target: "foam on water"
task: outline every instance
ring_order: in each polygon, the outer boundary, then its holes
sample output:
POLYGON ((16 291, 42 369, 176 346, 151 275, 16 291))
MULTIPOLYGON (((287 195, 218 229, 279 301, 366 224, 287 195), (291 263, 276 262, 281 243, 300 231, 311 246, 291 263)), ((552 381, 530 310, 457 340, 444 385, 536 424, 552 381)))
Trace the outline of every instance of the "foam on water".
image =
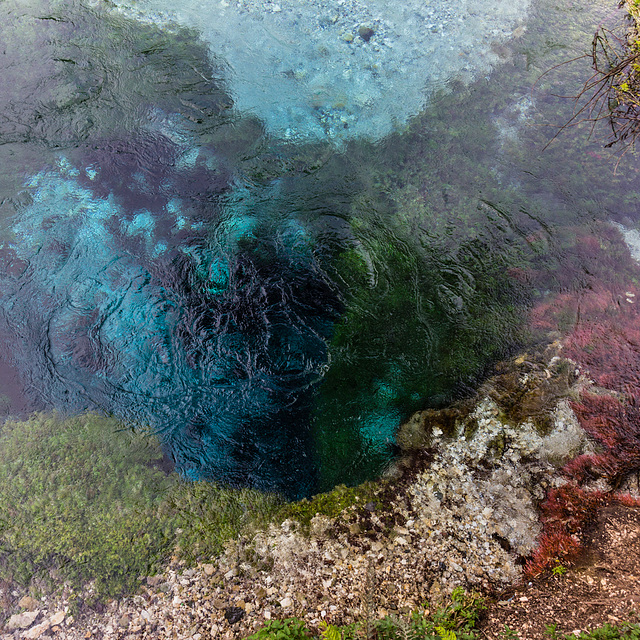
POLYGON ((310 138, 344 140, 360 136, 378 139, 403 125, 423 108, 428 97, 454 79, 468 80, 489 71, 498 58, 491 47, 521 31, 529 0, 515 3, 508 0, 461 0, 457 2, 413 0, 390 2, 386 0, 280 0, 271 2, 260 0, 210 0, 206 3, 190 0, 178 3, 168 0, 115 0, 122 10, 140 19, 169 24, 173 21, 197 29, 215 54, 228 62, 230 68, 231 92, 239 110, 254 113, 265 122, 271 134, 288 138, 310 138))

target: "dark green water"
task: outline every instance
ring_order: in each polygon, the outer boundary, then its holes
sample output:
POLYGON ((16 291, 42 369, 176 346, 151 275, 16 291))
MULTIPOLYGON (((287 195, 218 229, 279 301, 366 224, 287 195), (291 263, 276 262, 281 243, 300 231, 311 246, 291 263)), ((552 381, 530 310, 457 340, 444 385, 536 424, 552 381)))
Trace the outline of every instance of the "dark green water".
POLYGON ((233 73, 223 55, 195 29, 122 15, 107 3, 6 2, 0 3, 0 212, 0 323, 3 386, 7 415, 54 408, 69 414, 96 409, 160 433, 166 452, 185 476, 279 491, 293 497, 377 475, 394 456, 394 431, 414 410, 448 403, 472 392, 496 361, 541 338, 528 324, 528 310, 554 292, 579 290, 597 269, 617 269, 574 247, 577 230, 596 236, 609 220, 636 227, 639 180, 636 155, 629 151, 617 164, 617 148, 606 149, 607 125, 572 127, 548 144, 575 107, 571 100, 591 73, 588 60, 554 67, 587 51, 598 23, 621 21, 613 3, 535 2, 514 33, 493 43, 494 71, 480 71, 474 81, 455 73, 435 85, 427 105, 383 136, 351 135, 341 139, 281 136, 256 114, 237 107, 233 73))

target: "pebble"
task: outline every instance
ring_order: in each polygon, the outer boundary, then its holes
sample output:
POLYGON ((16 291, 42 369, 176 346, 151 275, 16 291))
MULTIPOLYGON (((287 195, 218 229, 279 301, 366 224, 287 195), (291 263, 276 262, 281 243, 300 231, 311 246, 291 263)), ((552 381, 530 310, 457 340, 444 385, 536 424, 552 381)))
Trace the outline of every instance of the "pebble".
POLYGON ((65 619, 66 615, 64 611, 58 611, 50 618, 50 622, 51 626, 57 626, 62 624, 65 619))
POLYGON ((22 638, 29 640, 33 640, 41 637, 45 632, 49 630, 50 624, 48 620, 32 627, 22 634, 22 638))
POLYGON ((239 607, 230 607, 225 610, 224 616, 229 624, 233 625, 240 621, 245 615, 245 611, 239 607))
POLYGON ((29 611, 33 611, 38 608, 38 602, 32 597, 27 595, 22 597, 17 604, 21 607, 29 611))
POLYGON ((370 42, 369 41, 375 33, 375 32, 371 27, 365 26, 364 25, 360 27, 358 32, 360 37, 366 42, 370 42))

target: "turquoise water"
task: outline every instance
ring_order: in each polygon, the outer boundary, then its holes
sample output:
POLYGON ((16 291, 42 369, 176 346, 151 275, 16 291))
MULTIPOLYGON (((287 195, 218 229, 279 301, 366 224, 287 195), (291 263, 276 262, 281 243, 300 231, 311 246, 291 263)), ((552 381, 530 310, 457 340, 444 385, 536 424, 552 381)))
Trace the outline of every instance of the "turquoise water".
POLYGON ((397 426, 416 409, 444 404, 471 393, 496 362, 537 339, 526 322, 530 307, 552 292, 580 289, 598 258, 575 252, 575 229, 593 230, 613 219, 631 229, 637 223, 638 175, 633 152, 616 164, 615 150, 607 150, 604 124, 589 138, 588 126, 571 129, 545 149, 557 128, 571 117, 573 103, 558 96, 575 94, 590 72, 586 61, 541 74, 586 50, 600 20, 616 21, 615 7, 603 2, 586 8, 570 2, 521 5, 487 2, 475 7, 415 9, 409 1, 387 13, 379 3, 294 4, 184 3, 169 10, 160 3, 38 2, 2 2, 0 97, 0 303, 1 371, 6 415, 53 408, 71 415, 89 409, 116 415, 130 426, 159 432, 166 453, 184 476, 279 491, 293 497, 377 475, 394 457, 397 426))

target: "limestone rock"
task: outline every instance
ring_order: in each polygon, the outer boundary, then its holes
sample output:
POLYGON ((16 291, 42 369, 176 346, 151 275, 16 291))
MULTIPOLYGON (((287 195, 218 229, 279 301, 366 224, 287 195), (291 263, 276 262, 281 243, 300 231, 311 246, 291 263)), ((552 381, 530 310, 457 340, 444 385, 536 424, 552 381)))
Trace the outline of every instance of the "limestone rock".
POLYGON ((33 640, 39 638, 50 628, 50 621, 46 620, 38 625, 32 627, 23 633, 22 637, 28 640, 33 640))
POLYGON ((29 611, 35 611, 38 607, 38 602, 32 597, 27 595, 21 598, 19 602, 19 606, 29 611))
POLYGON ((50 618, 50 622, 51 626, 57 626, 61 624, 65 619, 66 615, 64 611, 58 611, 50 618))
POLYGON ((39 609, 31 612, 26 612, 12 615, 6 625, 7 630, 11 631, 19 629, 26 629, 31 626, 38 616, 40 612, 39 609))

